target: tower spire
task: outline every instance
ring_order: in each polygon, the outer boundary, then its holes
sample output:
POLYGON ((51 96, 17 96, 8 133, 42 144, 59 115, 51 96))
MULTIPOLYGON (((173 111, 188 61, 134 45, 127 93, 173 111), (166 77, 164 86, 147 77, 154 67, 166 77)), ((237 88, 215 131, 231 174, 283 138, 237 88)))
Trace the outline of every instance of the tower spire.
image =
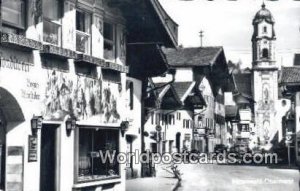
POLYGON ((263 1, 263 2, 261 6, 264 10, 265 6, 264 0, 263 1))

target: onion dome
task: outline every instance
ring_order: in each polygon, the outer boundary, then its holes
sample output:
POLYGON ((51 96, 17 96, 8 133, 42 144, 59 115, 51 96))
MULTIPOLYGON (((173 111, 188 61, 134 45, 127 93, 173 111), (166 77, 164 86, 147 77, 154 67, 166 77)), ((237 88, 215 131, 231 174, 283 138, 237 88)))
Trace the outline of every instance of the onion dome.
POLYGON ((261 7, 262 7, 256 14, 253 20, 253 24, 256 24, 262 22, 264 20, 268 23, 273 24, 275 23, 274 19, 271 13, 268 9, 264 8, 266 7, 264 3, 263 3, 261 7))

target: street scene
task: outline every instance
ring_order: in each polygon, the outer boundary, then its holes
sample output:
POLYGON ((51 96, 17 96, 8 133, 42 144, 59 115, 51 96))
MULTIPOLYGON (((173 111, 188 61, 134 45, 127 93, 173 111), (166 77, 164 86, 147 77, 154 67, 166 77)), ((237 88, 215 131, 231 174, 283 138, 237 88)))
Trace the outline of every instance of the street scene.
POLYGON ((0 0, 0 191, 157 191, 189 191, 193 190, 214 191, 296 191, 300 189, 300 1, 293 0, 73 0, 0 0))

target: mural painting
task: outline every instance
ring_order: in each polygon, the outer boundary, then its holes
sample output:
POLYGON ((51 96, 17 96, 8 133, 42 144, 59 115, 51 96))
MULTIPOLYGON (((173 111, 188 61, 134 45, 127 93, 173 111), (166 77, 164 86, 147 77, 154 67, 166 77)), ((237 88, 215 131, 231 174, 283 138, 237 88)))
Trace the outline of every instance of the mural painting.
POLYGON ((62 72, 49 70, 48 72, 44 104, 45 102, 44 120, 63 120, 66 115, 75 116, 79 120, 86 120, 92 118, 97 120, 97 122, 110 123, 117 123, 120 119, 120 115, 118 111, 118 101, 117 97, 122 95, 118 90, 118 84, 104 81, 102 78, 96 79, 80 76, 76 76, 77 80, 72 80, 69 76, 62 72))

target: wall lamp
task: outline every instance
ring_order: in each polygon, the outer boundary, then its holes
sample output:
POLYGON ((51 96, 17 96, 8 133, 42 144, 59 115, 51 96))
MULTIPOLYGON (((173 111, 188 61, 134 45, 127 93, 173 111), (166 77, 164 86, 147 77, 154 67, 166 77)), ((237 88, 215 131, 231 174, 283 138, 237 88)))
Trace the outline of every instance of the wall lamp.
POLYGON ((123 137, 125 132, 128 131, 129 126, 129 122, 127 121, 122 121, 120 125, 122 136, 123 137))
POLYGON ((75 130, 76 126, 76 118, 74 117, 70 117, 66 120, 65 124, 66 122, 66 130, 68 135, 70 135, 71 131, 74 130, 75 130))
POLYGON ((42 128, 42 124, 43 118, 42 116, 33 116, 31 120, 31 126, 32 134, 35 135, 37 134, 38 130, 42 128))

